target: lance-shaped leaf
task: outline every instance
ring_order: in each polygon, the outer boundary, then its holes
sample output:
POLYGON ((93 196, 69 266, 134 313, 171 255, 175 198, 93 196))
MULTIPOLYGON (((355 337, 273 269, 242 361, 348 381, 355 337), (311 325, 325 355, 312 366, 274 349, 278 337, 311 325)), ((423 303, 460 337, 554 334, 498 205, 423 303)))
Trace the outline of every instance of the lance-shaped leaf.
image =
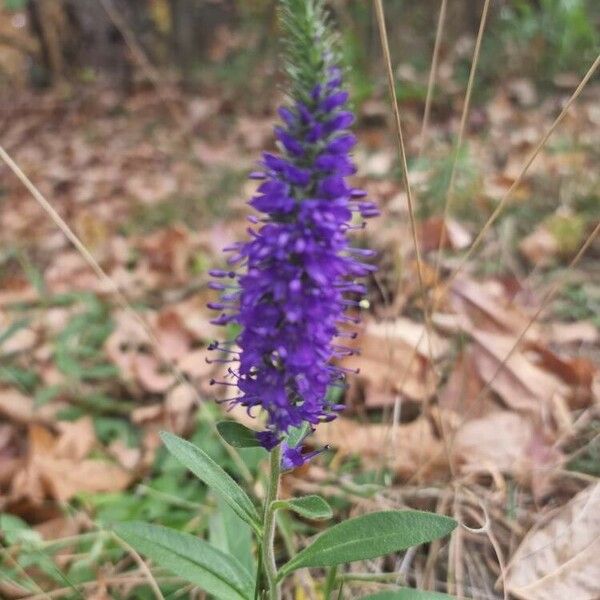
POLYGON ((197 446, 169 432, 161 432, 161 437, 165 445, 171 454, 207 485, 222 497, 238 516, 250 524, 260 534, 260 521, 256 510, 250 499, 244 491, 222 468, 197 446))
POLYGON ((235 421, 222 421, 217 424, 217 429, 220 435, 227 443, 233 447, 241 448, 258 447, 262 447, 256 436, 256 432, 235 421))
POLYGON ((420 511, 384 511, 359 516, 336 525, 319 535, 315 541, 299 553, 280 569, 280 578, 299 568, 329 566, 377 557, 395 552, 445 536, 455 528, 457 523, 449 517, 420 511))
POLYGON ((278 500, 273 503, 273 507, 277 509, 286 509, 294 512, 308 519, 319 520, 328 519, 332 517, 332 510, 329 504, 321 497, 317 495, 309 495, 288 500, 278 500))
POLYGON ((237 559, 215 548, 202 539, 164 527, 141 522, 129 522, 116 525, 114 529, 119 536, 157 564, 199 587, 220 600, 249 600, 253 597, 254 583, 252 576, 237 559))

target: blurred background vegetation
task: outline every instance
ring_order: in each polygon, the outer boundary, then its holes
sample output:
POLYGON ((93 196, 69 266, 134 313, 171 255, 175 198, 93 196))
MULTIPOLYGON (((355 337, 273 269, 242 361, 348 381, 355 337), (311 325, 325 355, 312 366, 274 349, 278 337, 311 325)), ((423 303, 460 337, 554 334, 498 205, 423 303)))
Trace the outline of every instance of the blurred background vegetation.
MULTIPOLYGON (((277 46, 276 2, 272 0, 48 0, 3 0, 4 7, 0 38, 0 81, 9 82, 12 75, 39 87, 59 81, 86 82, 106 77, 125 86, 131 84, 132 73, 126 47, 132 41, 140 46, 153 65, 171 70, 189 86, 210 85, 225 81, 234 88, 250 85, 254 90, 268 89, 276 72, 277 46), (27 26, 22 14, 23 9, 28 14, 27 26)), ((480 60, 484 83, 496 82, 509 75, 530 76, 548 86, 558 74, 579 70, 593 60, 599 43, 600 4, 592 0, 500 0, 492 3, 489 30, 480 60)), ((381 68, 376 27, 369 1, 336 0, 331 5, 343 37, 343 44, 358 99, 369 96, 374 76, 381 68)), ((439 4, 438 0, 426 0, 416 3, 405 0, 394 0, 386 6, 392 55, 410 63, 417 73, 428 72, 439 4)), ((480 3, 467 0, 454 0, 449 9, 442 52, 459 52, 458 77, 466 80, 470 59, 467 43, 457 44, 469 32, 476 32, 481 12, 480 3)), ((402 86, 401 99, 421 100, 426 92, 424 84, 415 82, 412 86, 402 86)))

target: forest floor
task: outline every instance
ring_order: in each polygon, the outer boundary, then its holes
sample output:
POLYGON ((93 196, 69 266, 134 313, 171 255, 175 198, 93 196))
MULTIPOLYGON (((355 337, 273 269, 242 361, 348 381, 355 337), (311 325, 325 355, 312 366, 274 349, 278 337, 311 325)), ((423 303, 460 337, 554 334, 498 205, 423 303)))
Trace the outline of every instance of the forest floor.
MULTIPOLYGON (((402 104, 421 263, 417 260, 390 112, 384 91, 358 108, 357 181, 381 207, 382 215, 356 236, 359 243, 377 250, 378 272, 369 283, 369 303, 363 307, 359 355, 343 365, 360 368, 342 399, 348 407, 341 418, 319 428, 311 443, 332 448, 312 463, 284 477, 283 493, 319 492, 332 502, 339 517, 383 507, 409 506, 449 514, 464 524, 447 543, 435 543, 398 559, 353 566, 362 572, 395 573, 398 580, 470 598, 567 598, 587 600, 598 597, 599 556, 593 541, 600 534, 600 238, 593 239, 600 217, 600 86, 592 83, 580 96, 524 175, 524 165, 578 83, 569 81, 544 94, 530 80, 514 78, 472 107, 461 150, 452 149, 459 123, 462 91, 448 92, 434 106, 425 146, 420 145, 422 103, 402 104), (446 220, 443 210, 455 158, 454 190, 446 220), (499 205, 498 219, 483 231, 485 223, 499 205)), ((83 597, 97 599, 151 597, 134 560, 100 534, 115 520, 142 518, 208 535, 226 545, 227 513, 215 510, 215 499, 164 455, 157 434, 163 428, 192 438, 239 477, 247 476, 260 492, 261 452, 243 451, 248 473, 240 473, 211 427, 219 413, 209 381, 219 369, 205 362, 208 343, 221 335, 210 322, 207 270, 223 264, 222 247, 246 236, 248 205, 256 184, 245 179, 264 149, 273 148, 274 98, 252 112, 215 93, 188 95, 167 86, 160 94, 145 85, 127 94, 98 84, 77 89, 3 96, 0 144, 67 223, 122 294, 95 272, 7 165, 0 165, 0 386, 0 597, 83 597)), ((291 521, 282 524, 288 549, 319 528, 315 522, 291 521)), ((319 598, 309 576, 299 578, 296 598, 319 598)), ((229 416, 249 422, 235 410, 229 416)))

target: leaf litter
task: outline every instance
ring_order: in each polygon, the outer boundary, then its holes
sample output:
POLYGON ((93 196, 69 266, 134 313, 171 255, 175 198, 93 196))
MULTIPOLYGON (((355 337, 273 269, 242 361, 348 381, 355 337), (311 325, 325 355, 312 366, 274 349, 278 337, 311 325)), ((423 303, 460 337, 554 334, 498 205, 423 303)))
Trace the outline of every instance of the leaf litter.
MULTIPOLYGON (((199 135, 190 153, 169 130, 153 92, 141 89, 126 98, 109 89, 86 99, 91 119, 82 122, 63 100, 49 92, 42 103, 24 93, 15 119, 2 124, 3 144, 70 223, 101 264, 153 327, 162 351, 192 385, 183 384, 157 359, 140 324, 116 306, 109 293, 14 180, 7 176, 0 209, 3 224, 0 243, 13 254, 0 257, 0 336, 24 316, 31 321, 0 342, 0 510, 30 518, 50 503, 74 502, 82 494, 128 490, 152 471, 159 446, 159 429, 191 434, 199 401, 215 396, 207 381, 221 370, 207 362, 206 345, 220 334, 210 322, 206 270, 222 261, 219 248, 246 231, 244 200, 253 190, 238 183, 253 164, 256 149, 270 146, 272 120, 244 114, 222 135, 216 131, 221 99, 178 97, 199 135), (56 340, 82 310, 82 300, 67 297, 80 290, 94 295, 105 307, 111 331, 85 342, 86 353, 64 355, 78 368, 69 370, 56 364, 56 340), (101 437, 97 430, 105 417, 121 419, 140 433, 133 445, 121 437, 101 437), (93 392, 113 399, 104 412, 81 413, 93 392), (117 369, 105 378, 94 360, 117 369), (224 172, 216 188, 209 182, 210 173, 224 172)), ((311 443, 330 446, 333 467, 358 459, 365 473, 389 469, 393 493, 415 480, 443 496, 453 486, 469 486, 501 512, 493 526, 505 549, 515 549, 515 533, 500 516, 511 511, 520 527, 533 529, 520 542, 507 575, 507 589, 517 598, 541 600, 594 593, 596 513, 597 488, 565 473, 568 445, 578 434, 581 415, 597 416, 600 390, 597 316, 588 310, 585 317, 564 321, 551 314, 531 326, 522 343, 507 357, 542 297, 545 270, 564 263, 591 226, 554 207, 533 227, 521 220, 535 196, 546 193, 543 177, 579 186, 569 203, 593 193, 594 178, 577 174, 594 170, 588 154, 569 146, 542 153, 513 196, 508 216, 444 298, 435 277, 435 259, 443 230, 446 241, 440 257, 443 276, 452 270, 491 210, 516 179, 525 158, 553 116, 554 104, 539 99, 527 80, 519 79, 495 93, 485 110, 487 140, 474 129, 469 135, 469 152, 485 175, 466 180, 464 198, 454 198, 459 209, 445 222, 435 213, 420 220, 420 241, 429 296, 437 302, 433 331, 427 331, 407 221, 406 195, 394 174, 395 150, 385 126, 366 128, 357 182, 381 203, 384 215, 369 232, 357 235, 358 242, 378 249, 380 270, 371 284, 369 309, 364 309, 359 356, 344 359, 343 366, 361 371, 350 377, 345 417, 319 428, 311 443), (500 254, 507 264, 506 273, 499 271, 500 254)), ((582 145, 589 144, 594 101, 590 96, 564 127, 582 145)), ((435 196, 439 174, 433 166, 410 174, 417 194, 435 196)), ((52 510, 38 525, 56 529, 54 536, 73 534, 52 510)), ((469 533, 466 547, 475 548, 482 540, 469 533)), ((407 122, 409 137, 415 138, 417 120, 407 122)), ((247 423, 247 416, 234 409, 230 415, 247 423)), ((309 480, 318 469, 310 467, 301 474, 309 480)))

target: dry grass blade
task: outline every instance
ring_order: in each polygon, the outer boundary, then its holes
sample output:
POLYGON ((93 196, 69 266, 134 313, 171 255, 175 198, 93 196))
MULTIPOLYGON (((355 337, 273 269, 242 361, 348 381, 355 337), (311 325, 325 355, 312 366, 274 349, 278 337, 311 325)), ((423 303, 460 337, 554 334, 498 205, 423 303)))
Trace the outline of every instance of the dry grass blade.
MULTIPOLYGON (((28 190, 52 220, 79 252, 101 281, 106 284, 114 295, 120 307, 130 315, 135 321, 139 323, 151 343, 152 350, 159 361, 168 368, 180 385, 188 386, 192 391, 196 404, 200 405, 202 400, 194 386, 190 383, 184 375, 162 351, 161 344, 157 336, 148 322, 135 310, 116 284, 102 268, 80 239, 46 199, 4 149, 0 145, 0 157, 28 190)), ((228 444, 224 444, 225 449, 236 463, 246 481, 251 481, 252 477, 250 471, 234 448, 228 444)), ((210 425, 216 432, 216 424, 211 420, 210 425)))
POLYGON ((454 155, 450 174, 448 187, 445 198, 442 222, 444 225, 441 229, 438 245, 435 265, 434 286, 439 277, 440 265, 440 255, 447 238, 446 227, 453 198, 457 166, 460 153, 463 143, 469 112, 475 77, 481 49, 481 46, 489 12, 490 0, 485 0, 474 50, 472 62, 465 94, 464 104, 461 116, 458 135, 454 151, 454 155))
MULTIPOLYGON (((21 575, 31 583, 36 590, 37 594, 36 595, 41 599, 48 600, 50 597, 37 583, 26 571, 17 560, 15 560, 9 551, 4 548, 0 547, 0 556, 2 556, 7 564, 11 564, 21 575)), ((72 587, 68 589, 72 592, 72 587)))
POLYGON ((423 303, 424 318, 428 334, 428 341, 430 364, 435 374, 432 348, 431 347, 431 334, 432 329, 424 278, 422 261, 417 232, 414 208, 414 203, 408 175, 408 167, 400 113, 397 100, 386 26, 385 17, 382 0, 374 0, 378 28, 386 69, 389 90, 395 122, 395 130, 397 137, 399 157, 401 165, 403 181, 407 196, 410 223, 417 264, 417 269, 420 291, 423 303))
POLYGON ((146 563, 133 547, 132 547, 124 540, 114 533, 113 538, 117 544, 118 544, 127 552, 132 556, 145 576, 148 583, 152 589, 155 596, 158 600, 165 600, 159 586, 146 563))
POLYGON ((431 65, 428 81, 428 84, 422 126, 420 134, 419 153, 419 158, 421 158, 423 152, 426 144, 432 102, 440 50, 447 9, 447 0, 441 0, 440 9, 437 26, 431 65))
POLYGON ((441 290, 439 300, 443 297, 456 277, 460 273, 481 243, 486 234, 498 217, 506 205, 511 196, 521 183, 529 168, 552 134, 565 117, 572 105, 579 96, 588 82, 591 78, 600 64, 600 54, 599 54, 555 120, 550 127, 542 137, 530 155, 520 172, 498 204, 462 258, 457 266, 452 272, 441 290))

